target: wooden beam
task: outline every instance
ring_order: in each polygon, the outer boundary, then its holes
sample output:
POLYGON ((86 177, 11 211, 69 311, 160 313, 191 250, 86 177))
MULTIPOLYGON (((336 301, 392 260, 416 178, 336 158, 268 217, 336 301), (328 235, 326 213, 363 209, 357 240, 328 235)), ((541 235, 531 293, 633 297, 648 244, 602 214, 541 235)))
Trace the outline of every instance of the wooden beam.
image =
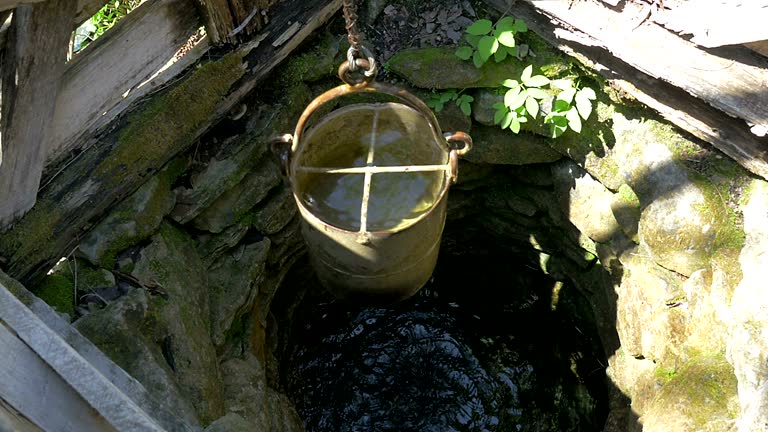
POLYGON ((39 3, 45 0, 0 0, 0 11, 3 11, 17 8, 18 6, 26 4, 39 3))
POLYGON ((710 53, 648 21, 643 23, 641 14, 633 8, 633 3, 627 2, 622 12, 617 12, 595 2, 585 1, 573 2, 572 7, 567 0, 526 0, 540 11, 561 25, 557 35, 566 39, 573 29, 586 34, 595 45, 604 48, 618 58, 646 74, 680 88, 731 116, 742 119, 757 131, 768 129, 768 69, 758 64, 742 62, 737 59, 725 58, 710 53))
MULTIPOLYGON (((768 180, 768 138, 753 135, 744 122, 728 115, 683 90, 643 72, 617 57, 593 37, 574 29, 570 26, 541 12, 529 3, 520 2, 515 5, 514 15, 525 20, 531 29, 552 45, 557 47, 608 79, 614 84, 658 112, 666 119, 682 129, 711 144, 753 173, 768 180)), ((507 0, 486 0, 487 3, 501 12, 508 10, 507 0)))
MULTIPOLYGON (((67 65, 62 86, 56 101, 49 148, 45 161, 50 163, 71 150, 76 150, 81 138, 90 135, 114 119, 131 103, 166 83, 187 66, 198 60, 205 50, 195 49, 178 58, 181 50, 196 33, 201 24, 193 0, 154 0, 142 4, 79 54, 67 65), (179 64, 158 74, 160 70, 174 61, 179 64)), ((201 46, 207 47, 207 43, 203 41, 201 46)))
POLYGON ((27 5, 18 7, 14 12, 8 42, 2 64, 3 82, 0 169, 0 227, 4 226, 25 213, 34 205, 47 151, 46 144, 53 115, 53 109, 60 86, 71 29, 69 23, 74 13, 74 0, 49 0, 33 6, 27 5))
POLYGON ((3 348, 0 358, 0 397, 8 402, 19 411, 47 431, 131 431, 135 430, 160 432, 164 430, 152 417, 96 369, 58 334, 50 328, 0 283, 0 344, 3 348))
POLYGON ((728 45, 740 44, 768 39, 768 0, 752 0, 748 1, 738 0, 700 0, 698 1, 677 1, 662 8, 653 16, 653 20, 667 28, 683 35, 692 35, 691 42, 701 46, 710 48, 728 45))
POLYGON ((196 68, 126 116, 106 126, 107 133, 81 138, 85 142, 99 142, 85 150, 40 192, 36 207, 17 223, 14 229, 0 236, 0 263, 6 262, 8 275, 31 285, 77 243, 79 237, 95 223, 115 204, 137 189, 143 182, 176 155, 192 146, 196 140, 235 106, 287 55, 340 8, 341 0, 307 0, 299 4, 292 2, 281 3, 263 32, 233 52, 196 68), (301 24, 288 40, 278 44, 287 28, 288 22, 301 24), (151 151, 139 151, 132 140, 149 141, 151 151), (234 78, 234 84, 228 84, 234 78))
POLYGON ((262 28, 264 18, 263 14, 271 2, 267 0, 196 0, 205 18, 207 32, 214 44, 226 43, 233 43, 242 40, 242 36, 247 35, 262 28))

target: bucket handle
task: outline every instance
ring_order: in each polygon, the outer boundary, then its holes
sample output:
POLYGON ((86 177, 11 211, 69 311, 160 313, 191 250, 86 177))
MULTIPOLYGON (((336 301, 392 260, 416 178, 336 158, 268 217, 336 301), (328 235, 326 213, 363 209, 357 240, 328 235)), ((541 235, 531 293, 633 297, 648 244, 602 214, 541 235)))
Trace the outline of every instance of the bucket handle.
POLYGON ((272 137, 269 141, 269 147, 277 162, 282 175, 287 177, 287 172, 291 157, 291 148, 293 141, 293 137, 290 133, 272 137))
POLYGON ((460 132, 454 132, 444 133, 443 137, 449 145, 450 150, 449 156, 450 170, 450 180, 451 184, 455 184, 458 179, 458 157, 463 156, 471 150, 473 143, 472 139, 467 133, 458 131, 460 132), (450 144, 456 142, 463 143, 463 146, 456 148, 452 148, 450 144))

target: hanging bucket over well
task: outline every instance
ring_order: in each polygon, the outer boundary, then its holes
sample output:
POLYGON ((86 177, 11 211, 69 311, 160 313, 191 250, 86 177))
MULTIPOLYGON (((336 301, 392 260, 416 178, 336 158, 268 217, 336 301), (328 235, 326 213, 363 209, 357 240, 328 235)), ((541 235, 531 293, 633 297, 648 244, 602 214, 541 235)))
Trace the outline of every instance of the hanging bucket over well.
POLYGON ((381 83, 363 83, 355 85, 342 85, 323 94, 308 106, 298 123, 293 137, 287 136, 283 142, 292 142, 290 152, 283 150, 282 157, 287 176, 302 217, 302 230, 312 263, 322 284, 339 298, 367 302, 393 302, 410 297, 429 280, 436 263, 446 214, 447 191, 457 176, 458 157, 470 149, 472 140, 462 132, 443 136, 434 115, 420 99, 400 89, 381 83), (398 102, 352 104, 335 109, 307 127, 310 117, 320 107, 348 94, 377 92, 395 96, 398 102), (454 141, 463 143, 462 148, 451 148, 454 141))

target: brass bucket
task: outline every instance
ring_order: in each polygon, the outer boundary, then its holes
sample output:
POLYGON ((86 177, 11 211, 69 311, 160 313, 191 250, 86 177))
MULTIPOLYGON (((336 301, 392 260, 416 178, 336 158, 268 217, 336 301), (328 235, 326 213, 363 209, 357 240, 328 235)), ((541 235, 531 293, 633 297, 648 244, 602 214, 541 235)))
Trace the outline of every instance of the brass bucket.
POLYGON ((310 260, 322 285, 338 298, 367 303, 395 302, 412 296, 429 280, 436 264, 441 236, 445 221, 448 188, 457 179, 458 157, 471 150, 471 138, 462 132, 443 135, 433 113, 420 99, 405 91, 383 83, 362 82, 352 85, 346 84, 327 91, 309 104, 299 119, 293 136, 285 135, 272 146, 281 161, 302 218, 302 233, 307 244, 310 260), (376 103, 357 103, 335 109, 308 128, 310 117, 321 107, 345 95, 376 92, 393 96, 398 102, 376 103))

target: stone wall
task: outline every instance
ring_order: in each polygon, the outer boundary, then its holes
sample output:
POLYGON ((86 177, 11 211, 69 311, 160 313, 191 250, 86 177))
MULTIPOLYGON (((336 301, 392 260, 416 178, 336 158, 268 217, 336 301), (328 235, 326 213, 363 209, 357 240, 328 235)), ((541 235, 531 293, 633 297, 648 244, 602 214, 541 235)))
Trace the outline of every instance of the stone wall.
MULTIPOLYGON (((591 304, 594 322, 608 360, 607 371, 614 390, 606 431, 723 431, 756 432, 768 430, 768 297, 762 291, 761 279, 768 265, 768 183, 749 174, 725 156, 658 119, 654 113, 614 92, 608 84, 538 43, 531 41, 538 67, 553 79, 577 75, 599 94, 595 113, 580 135, 571 132, 552 140, 534 127, 517 135, 494 126, 488 108, 501 97, 492 88, 473 88, 494 80, 464 79, 459 72, 467 69, 449 50, 402 51, 388 63, 389 77, 404 85, 466 88, 476 98, 471 119, 450 105, 438 115, 445 130, 465 129, 475 138, 475 147, 460 167, 460 182, 450 193, 448 226, 463 223, 463 236, 491 235, 556 279, 572 283, 591 304), (431 72, 427 84, 418 76, 424 69, 431 72)), ((74 321, 74 326, 153 393, 172 401, 179 416, 214 430, 302 430, 301 421, 280 388, 275 319, 270 312, 271 301, 291 265, 304 253, 293 199, 266 147, 269 136, 292 131, 301 109, 318 93, 337 83, 330 75, 341 60, 343 38, 325 33, 301 54, 294 55, 238 114, 223 122, 107 214, 34 291, 74 321)), ((430 89, 414 87, 413 92, 426 97, 430 89)))

